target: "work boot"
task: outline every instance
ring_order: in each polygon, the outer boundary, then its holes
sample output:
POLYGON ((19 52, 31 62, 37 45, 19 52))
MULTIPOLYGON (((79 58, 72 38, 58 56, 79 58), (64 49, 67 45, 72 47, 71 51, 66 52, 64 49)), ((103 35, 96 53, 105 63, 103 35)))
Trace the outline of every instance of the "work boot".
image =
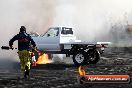
POLYGON ((25 79, 29 78, 29 70, 24 72, 24 77, 25 79))
POLYGON ((26 78, 29 78, 29 71, 28 66, 25 67, 24 78, 28 79, 26 78))

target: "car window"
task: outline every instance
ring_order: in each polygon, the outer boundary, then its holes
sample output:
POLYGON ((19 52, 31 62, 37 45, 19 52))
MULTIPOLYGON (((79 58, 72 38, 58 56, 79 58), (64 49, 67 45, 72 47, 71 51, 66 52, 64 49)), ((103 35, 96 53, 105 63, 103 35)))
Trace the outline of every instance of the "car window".
POLYGON ((45 34, 44 36, 49 37, 53 37, 58 36, 59 32, 59 28, 50 28, 45 34))

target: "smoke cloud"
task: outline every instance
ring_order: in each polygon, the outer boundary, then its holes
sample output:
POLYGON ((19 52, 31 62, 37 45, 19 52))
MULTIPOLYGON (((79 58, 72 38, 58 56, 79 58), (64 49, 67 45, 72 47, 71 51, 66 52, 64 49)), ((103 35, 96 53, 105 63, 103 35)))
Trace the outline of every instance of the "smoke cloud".
MULTIPOLYGON (((8 45, 9 40, 16 34, 20 31, 19 30, 20 26, 24 25, 27 29, 27 32, 34 31, 40 33, 44 33, 47 29, 52 23, 54 12, 54 6, 56 5, 53 0, 34 0, 12 0, 14 1, 8 0, 1 0, 0 3, 0 31, 1 29, 0 36, 0 46, 4 45, 8 45)), ((0 50, 0 66, 4 68, 7 67, 13 67, 13 65, 12 64, 19 61, 17 53, 17 50, 11 50, 7 51, 3 50, 0 50)), ((14 42, 14 47, 17 47, 17 42, 14 42)))
MULTIPOLYGON (((0 3, 0 37, 1 42, 0 45, 8 45, 8 41, 17 33, 19 32, 19 29, 21 25, 27 26, 26 27, 28 32, 32 31, 37 32, 42 35, 48 28, 48 27, 55 26, 60 26, 73 27, 73 29, 78 38, 85 41, 111 41, 111 30, 113 25, 117 24, 126 25, 126 23, 132 24, 132 0, 38 0, 1 0, 0 3)), ((0 58, 8 58, 16 60, 18 57, 16 53, 17 50, 13 51, 4 51, 0 50, 0 58)), ((15 47, 17 47, 17 43, 15 41, 15 47)), ((17 61, 19 61, 18 58, 17 61)), ((121 27, 116 27, 119 28, 121 27)))
POLYGON ((70 26, 73 27, 76 34, 78 38, 83 40, 86 41, 109 41, 109 36, 108 36, 110 29, 111 31, 111 26, 116 24, 118 23, 122 23, 120 24, 125 25, 127 20, 131 25, 131 18, 132 18, 130 14, 132 13, 132 4, 131 6, 132 1, 130 0, 93 0, 59 0, 60 2, 56 7, 56 12, 57 14, 54 21, 54 25, 70 26))

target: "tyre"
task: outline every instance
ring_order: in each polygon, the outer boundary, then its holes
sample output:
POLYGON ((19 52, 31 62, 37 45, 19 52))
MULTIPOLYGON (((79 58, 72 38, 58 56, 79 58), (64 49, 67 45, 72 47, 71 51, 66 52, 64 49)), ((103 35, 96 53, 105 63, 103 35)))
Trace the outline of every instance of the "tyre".
POLYGON ((98 50, 88 50, 87 54, 88 52, 88 56, 87 63, 92 64, 96 64, 100 59, 100 54, 98 50))
POLYGON ((87 53, 83 50, 79 50, 75 53, 74 53, 73 57, 73 61, 76 66, 85 65, 87 57, 87 53))

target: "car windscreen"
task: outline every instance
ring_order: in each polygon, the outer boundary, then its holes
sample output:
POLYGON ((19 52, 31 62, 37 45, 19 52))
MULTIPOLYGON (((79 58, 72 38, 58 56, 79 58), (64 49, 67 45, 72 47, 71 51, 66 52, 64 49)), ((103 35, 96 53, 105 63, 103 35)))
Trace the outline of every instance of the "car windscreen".
POLYGON ((49 28, 47 32, 40 36, 44 37, 42 36, 51 37, 58 36, 59 32, 59 28, 58 27, 56 28, 49 28))

